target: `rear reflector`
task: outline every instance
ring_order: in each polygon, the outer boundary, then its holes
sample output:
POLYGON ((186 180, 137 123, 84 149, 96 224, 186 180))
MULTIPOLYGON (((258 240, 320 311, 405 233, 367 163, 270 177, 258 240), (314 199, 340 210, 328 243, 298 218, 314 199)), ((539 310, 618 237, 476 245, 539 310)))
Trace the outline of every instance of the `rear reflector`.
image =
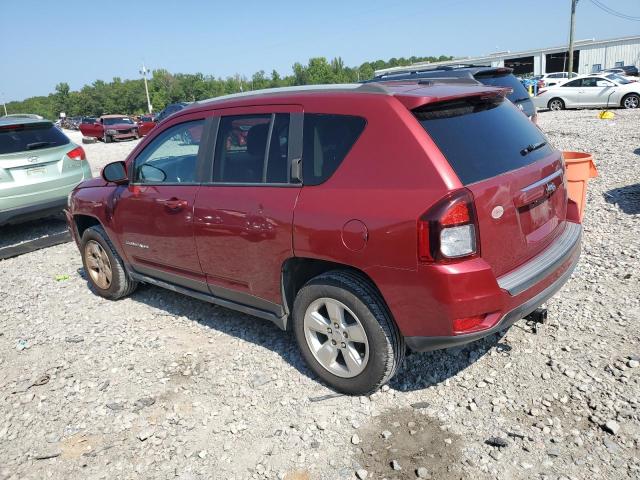
POLYGON ((86 160, 86 156, 84 151, 82 147, 78 146, 66 154, 70 159, 79 161, 86 160))
POLYGON ((476 316, 458 319, 453 319, 453 328, 454 334, 468 333, 477 329, 482 323, 486 316, 485 314, 476 316))

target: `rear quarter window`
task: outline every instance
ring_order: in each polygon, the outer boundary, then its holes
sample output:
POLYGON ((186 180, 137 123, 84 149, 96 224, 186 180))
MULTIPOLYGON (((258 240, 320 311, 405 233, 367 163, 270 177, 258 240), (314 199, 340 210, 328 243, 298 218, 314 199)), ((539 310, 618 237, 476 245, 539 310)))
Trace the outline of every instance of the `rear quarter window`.
POLYGON ((493 100, 464 99, 459 101, 428 105, 414 111, 414 115, 442 152, 462 182, 466 185, 487 179, 528 165, 550 154, 553 150, 548 143, 523 155, 523 149, 548 142, 541 131, 531 122, 511 103, 498 98, 493 100))
POLYGON ((318 185, 329 179, 337 169, 359 137, 366 125, 365 119, 355 116, 320 114, 305 114, 304 118, 303 141, 303 185, 318 185))
POLYGON ((43 122, 41 123, 33 123, 14 125, 0 126, 0 154, 34 151, 45 148, 51 148, 69 144, 71 140, 50 122, 43 122))

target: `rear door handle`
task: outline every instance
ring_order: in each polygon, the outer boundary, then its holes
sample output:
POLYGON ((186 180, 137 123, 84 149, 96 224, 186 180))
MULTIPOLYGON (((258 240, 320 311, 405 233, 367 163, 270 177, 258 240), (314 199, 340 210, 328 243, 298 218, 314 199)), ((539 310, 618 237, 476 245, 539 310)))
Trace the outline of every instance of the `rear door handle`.
POLYGON ((188 206, 188 201, 180 199, 173 197, 169 199, 159 199, 158 202, 163 203, 166 209, 171 210, 169 211, 175 212, 179 211, 188 206))

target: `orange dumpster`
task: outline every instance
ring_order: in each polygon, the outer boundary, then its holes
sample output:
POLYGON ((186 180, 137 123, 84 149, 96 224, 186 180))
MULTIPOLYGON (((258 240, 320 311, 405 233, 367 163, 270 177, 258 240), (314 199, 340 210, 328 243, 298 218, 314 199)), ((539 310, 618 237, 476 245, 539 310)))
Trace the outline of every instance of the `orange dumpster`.
POLYGON ((586 196, 588 179, 596 177, 598 173, 591 154, 583 152, 563 151, 564 161, 565 159, 568 195, 571 200, 577 203, 580 215, 582 221, 586 204, 586 196))

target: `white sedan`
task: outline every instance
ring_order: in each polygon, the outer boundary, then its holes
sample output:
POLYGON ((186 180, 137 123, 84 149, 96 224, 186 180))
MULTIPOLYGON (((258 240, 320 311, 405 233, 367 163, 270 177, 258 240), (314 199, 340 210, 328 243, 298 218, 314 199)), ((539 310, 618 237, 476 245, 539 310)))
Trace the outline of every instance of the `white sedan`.
POLYGON ((603 76, 584 75, 555 86, 541 89, 533 99, 534 103, 538 109, 560 110, 566 108, 620 107, 629 108, 640 108, 640 82, 631 81, 617 74, 608 74, 603 76))

